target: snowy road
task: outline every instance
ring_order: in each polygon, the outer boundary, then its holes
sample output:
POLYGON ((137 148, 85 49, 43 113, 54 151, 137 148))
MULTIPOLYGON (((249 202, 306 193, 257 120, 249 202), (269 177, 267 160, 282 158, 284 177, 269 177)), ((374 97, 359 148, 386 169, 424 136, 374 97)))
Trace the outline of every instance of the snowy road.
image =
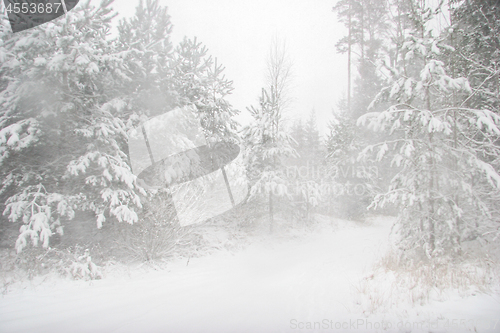
MULTIPOLYGON (((390 220, 376 219, 366 226, 351 224, 336 231, 328 229, 295 239, 268 239, 254 244, 235 254, 222 251, 214 255, 200 258, 192 258, 186 267, 186 260, 173 263, 168 270, 139 274, 132 279, 128 277, 112 277, 94 282, 91 286, 86 283, 65 282, 58 286, 47 286, 11 293, 0 299, 0 332, 73 332, 111 332, 115 333, 138 332, 262 332, 316 331, 311 329, 299 330, 309 321, 320 321, 327 319, 336 322, 361 317, 352 312, 352 293, 357 283, 370 269, 372 264, 384 251, 390 226, 390 220)), ((334 332, 333 327, 324 332, 334 332)))
POLYGON ((304 321, 308 319, 346 317, 352 284, 367 270, 386 239, 388 223, 383 226, 376 222, 371 226, 363 227, 349 226, 338 231, 328 230, 292 240, 272 239, 257 243, 236 254, 225 252, 202 258, 192 258, 187 266, 185 261, 175 263, 166 271, 149 273, 132 279, 117 279, 111 278, 97 281, 91 286, 80 284, 76 286, 71 284, 35 291, 27 290, 20 294, 7 295, 0 301, 0 329, 4 332, 206 332, 277 332, 290 330, 291 320, 304 321))

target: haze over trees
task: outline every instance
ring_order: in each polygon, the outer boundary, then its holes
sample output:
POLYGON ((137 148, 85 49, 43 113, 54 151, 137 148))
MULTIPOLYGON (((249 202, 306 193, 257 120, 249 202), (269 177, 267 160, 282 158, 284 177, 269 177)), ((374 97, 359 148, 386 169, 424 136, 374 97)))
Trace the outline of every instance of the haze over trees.
MULTIPOLYGON (((134 18, 120 20, 117 37, 110 36, 114 14, 111 0, 105 0, 95 7, 85 1, 62 19, 14 35, 5 24, 0 27, 0 204, 3 212, 2 227, 15 226, 19 232, 9 246, 22 256, 23 251, 49 251, 59 244, 67 225, 90 225, 104 240, 84 239, 84 246, 99 244, 113 250, 118 246, 108 240, 118 235, 134 260, 151 261, 167 257, 172 251, 204 240, 195 227, 180 227, 168 186, 159 189, 148 186, 132 172, 128 143, 130 132, 151 118, 184 106, 192 106, 209 146, 224 141, 240 145, 250 192, 244 203, 206 223, 229 220, 233 226, 250 225, 256 220, 273 232, 281 226, 313 225, 320 214, 361 221, 369 214, 398 214, 394 233, 398 238, 398 258, 418 262, 462 258, 465 241, 491 242, 499 236, 500 162, 499 158, 500 112, 500 6, 494 0, 440 1, 408 0, 340 0, 332 8, 348 34, 336 43, 339 52, 347 53, 349 71, 347 96, 335 106, 326 136, 319 135, 315 109, 303 110, 304 119, 289 120, 287 113, 293 106, 289 88, 294 72, 284 42, 277 38, 270 44, 265 83, 258 104, 239 111, 234 109, 226 99, 233 90, 232 82, 224 76, 224 68, 199 40, 186 38, 175 46, 170 39, 172 28, 168 11, 156 0, 139 1, 134 18), (240 126, 233 118, 239 112, 249 112, 253 120, 240 126), (81 211, 89 213, 93 219, 80 218, 81 211)), ((85 266, 87 270, 78 275, 97 278, 95 266, 85 266)), ((76 248, 81 242, 76 238, 69 243, 76 248)), ((165 178, 179 177, 174 169, 165 178)))

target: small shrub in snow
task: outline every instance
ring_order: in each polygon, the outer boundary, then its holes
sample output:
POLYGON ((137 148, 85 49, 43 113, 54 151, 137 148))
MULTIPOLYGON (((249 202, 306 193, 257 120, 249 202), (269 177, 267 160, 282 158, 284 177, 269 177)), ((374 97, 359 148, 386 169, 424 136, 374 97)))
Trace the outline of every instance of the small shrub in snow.
POLYGON ((75 255, 75 259, 72 263, 69 268, 66 269, 67 273, 75 279, 82 279, 89 280, 102 279, 102 274, 101 269, 94 263, 93 263, 88 249, 86 249, 83 255, 76 257, 75 255))
POLYGON ((166 199, 164 195, 158 194, 143 200, 144 202, 144 208, 141 215, 141 222, 131 225, 119 226, 118 233, 117 244, 120 249, 124 250, 126 254, 136 260, 145 262, 149 262, 163 259, 172 253, 183 231, 183 230, 175 221, 173 215, 175 212, 172 204, 166 199))
POLYGON ((29 247, 17 255, 14 251, 10 249, 2 250, 0 254, 1 263, 0 280, 3 293, 7 293, 10 287, 28 280, 32 283, 39 278, 44 280, 51 276, 60 276, 69 277, 73 279, 80 279, 91 280, 103 278, 101 267, 92 260, 90 249, 84 249, 77 246, 62 250, 53 248, 44 249, 39 247, 29 247))

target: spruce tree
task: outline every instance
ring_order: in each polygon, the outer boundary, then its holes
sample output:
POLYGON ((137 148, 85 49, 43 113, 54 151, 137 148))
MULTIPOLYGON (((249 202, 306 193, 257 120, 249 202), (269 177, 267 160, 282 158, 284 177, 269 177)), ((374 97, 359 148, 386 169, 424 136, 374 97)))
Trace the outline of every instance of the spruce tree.
POLYGON ((413 23, 411 33, 407 36, 396 62, 397 66, 389 70, 392 74, 390 85, 382 90, 376 100, 392 101, 393 105, 385 111, 371 113, 361 117, 358 122, 376 130, 387 132, 393 135, 391 139, 364 149, 362 156, 370 156, 373 152, 377 160, 381 160, 389 150, 394 152, 391 163, 401 168, 399 173, 392 180, 389 190, 375 199, 371 206, 375 207, 394 202, 400 210, 397 230, 399 234, 404 256, 411 257, 422 255, 431 257, 455 255, 461 253, 461 242, 488 234, 497 228, 491 209, 490 198, 497 198, 500 185, 500 177, 491 164, 491 159, 496 159, 500 152, 496 144, 499 134, 500 117, 489 109, 464 107, 464 102, 471 98, 480 87, 471 87, 466 77, 450 76, 443 59, 458 51, 446 44, 445 37, 437 36, 430 27, 430 22, 441 11, 440 7, 429 7, 423 2, 413 2, 408 14, 413 23))
POLYGON ((268 199, 268 203, 270 220, 270 229, 272 233, 274 221, 275 197, 289 197, 289 182, 284 169, 283 158, 295 155, 295 151, 292 146, 293 139, 282 126, 275 126, 275 124, 280 123, 281 115, 277 111, 276 102, 268 92, 263 88, 259 108, 253 107, 247 108, 253 118, 253 122, 243 129, 243 138, 245 142, 246 150, 247 169, 251 187, 250 192, 250 198, 261 196, 268 199))
POLYGON ((275 197, 288 197, 288 181, 284 172, 284 158, 297 154, 292 146, 292 139, 285 127, 285 113, 290 104, 289 93, 289 88, 291 80, 291 64, 286 51, 285 43, 275 37, 271 44, 266 70, 266 79, 267 87, 262 89, 262 94, 259 100, 259 107, 252 106, 247 108, 254 121, 243 130, 243 137, 246 146, 247 168, 251 183, 250 197, 263 196, 268 200, 270 230, 272 233, 274 225, 275 197))
POLYGON ((114 15, 110 7, 112 1, 103 1, 97 8, 86 2, 62 18, 38 27, 14 34, 3 30, 1 52, 5 58, 2 64, 2 70, 7 86, 0 94, 1 111, 0 116, 1 171, 2 181, 1 195, 5 203, 4 213, 13 222, 21 222, 22 226, 16 247, 20 252, 30 239, 35 246, 40 241, 46 248, 49 244, 49 237, 55 232, 63 233, 63 219, 72 219, 76 210, 91 210, 96 213, 98 227, 102 224, 105 214, 110 214, 120 220, 132 223, 138 220, 136 209, 142 205, 136 191, 135 177, 131 172, 122 148, 127 128, 126 104, 116 96, 118 87, 123 80, 121 73, 125 71, 121 57, 108 37, 114 15))

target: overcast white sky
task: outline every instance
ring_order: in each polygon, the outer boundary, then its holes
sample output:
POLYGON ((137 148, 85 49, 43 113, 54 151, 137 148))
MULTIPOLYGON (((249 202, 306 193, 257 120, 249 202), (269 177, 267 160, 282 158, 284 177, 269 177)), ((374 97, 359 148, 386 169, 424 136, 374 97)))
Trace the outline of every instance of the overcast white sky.
MULTIPOLYGON (((234 92, 228 99, 242 114, 239 118, 243 123, 247 116, 246 106, 257 105, 261 90, 264 85, 265 63, 272 38, 276 35, 286 41, 289 56, 293 61, 293 71, 294 77, 292 95, 295 100, 289 111, 290 118, 300 116, 307 117, 312 109, 316 110, 319 127, 324 131, 332 110, 337 104, 338 99, 345 95, 346 89, 347 63, 345 55, 336 54, 334 45, 345 32, 343 27, 337 21, 337 15, 330 10, 337 0, 161 0, 162 4, 167 6, 173 25, 172 41, 177 44, 184 36, 195 37, 206 45, 210 54, 226 67, 225 76, 234 81, 234 92)), ((112 7, 120 13, 120 17, 133 15, 138 1, 116 0, 112 7)), ((91 0, 97 4, 100 0, 91 0)))

